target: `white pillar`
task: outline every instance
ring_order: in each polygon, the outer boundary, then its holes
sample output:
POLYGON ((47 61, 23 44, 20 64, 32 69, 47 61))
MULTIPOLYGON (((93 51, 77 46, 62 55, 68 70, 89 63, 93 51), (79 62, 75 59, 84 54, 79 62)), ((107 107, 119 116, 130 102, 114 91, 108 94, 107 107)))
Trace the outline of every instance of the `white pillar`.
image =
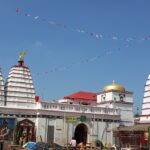
POLYGON ((36 142, 40 141, 39 128, 39 114, 41 113, 37 112, 36 115, 36 142))

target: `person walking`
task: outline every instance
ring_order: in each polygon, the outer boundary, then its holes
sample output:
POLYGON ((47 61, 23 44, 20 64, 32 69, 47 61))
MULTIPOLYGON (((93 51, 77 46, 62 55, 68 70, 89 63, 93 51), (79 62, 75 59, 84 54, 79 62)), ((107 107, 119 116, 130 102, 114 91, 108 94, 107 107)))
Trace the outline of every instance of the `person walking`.
POLYGON ((70 142, 71 147, 76 147, 76 145, 77 143, 75 138, 73 136, 70 142))

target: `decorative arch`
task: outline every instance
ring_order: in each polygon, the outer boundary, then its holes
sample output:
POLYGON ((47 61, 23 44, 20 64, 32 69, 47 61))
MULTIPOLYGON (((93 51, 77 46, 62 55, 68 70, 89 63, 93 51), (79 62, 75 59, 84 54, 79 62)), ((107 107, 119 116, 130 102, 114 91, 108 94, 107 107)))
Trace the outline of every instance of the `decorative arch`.
POLYGON ((17 123, 17 127, 16 132, 17 130, 16 134, 17 132, 16 137, 16 143, 22 145, 27 142, 30 141, 35 141, 35 123, 28 119, 23 119, 25 120, 20 121, 17 123))

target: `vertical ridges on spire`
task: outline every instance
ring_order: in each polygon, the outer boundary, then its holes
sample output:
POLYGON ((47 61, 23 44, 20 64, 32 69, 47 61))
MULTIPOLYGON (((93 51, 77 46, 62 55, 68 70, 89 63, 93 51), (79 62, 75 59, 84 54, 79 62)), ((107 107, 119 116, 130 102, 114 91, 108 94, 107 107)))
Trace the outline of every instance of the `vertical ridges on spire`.
POLYGON ((5 101, 4 88, 4 80, 2 74, 1 67, 0 69, 0 106, 4 105, 5 101))
POLYGON ((141 114, 140 121, 141 122, 147 123, 150 122, 150 75, 148 75, 144 88, 144 93, 142 106, 142 110, 141 114))

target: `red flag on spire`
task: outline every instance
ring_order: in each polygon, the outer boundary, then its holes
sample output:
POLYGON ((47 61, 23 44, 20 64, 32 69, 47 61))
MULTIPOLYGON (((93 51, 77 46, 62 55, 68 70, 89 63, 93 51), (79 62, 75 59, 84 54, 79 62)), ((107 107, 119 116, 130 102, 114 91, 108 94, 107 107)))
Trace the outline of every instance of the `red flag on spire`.
POLYGON ((35 102, 39 102, 39 96, 35 96, 35 102))

